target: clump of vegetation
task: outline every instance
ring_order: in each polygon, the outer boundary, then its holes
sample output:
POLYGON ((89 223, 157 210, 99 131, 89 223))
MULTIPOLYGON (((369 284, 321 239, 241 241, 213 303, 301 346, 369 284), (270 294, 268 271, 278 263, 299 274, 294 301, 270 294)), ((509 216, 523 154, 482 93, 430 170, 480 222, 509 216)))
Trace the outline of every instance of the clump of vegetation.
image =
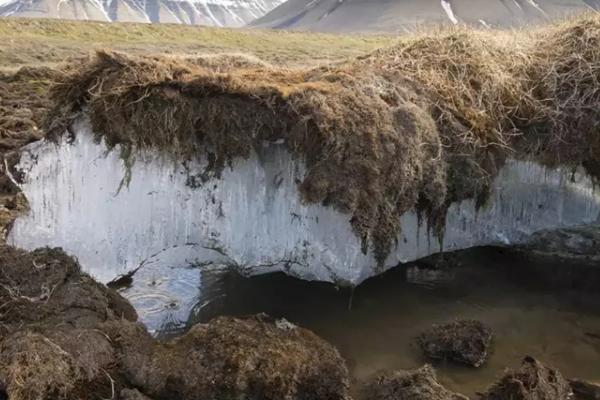
POLYGON ((474 320, 457 320, 452 322, 433 326, 419 335, 417 340, 423 351, 430 358, 436 360, 448 360, 469 365, 476 367, 480 367, 486 361, 491 343, 492 339, 492 329, 480 321, 474 320))
POLYGON ((396 400, 400 399, 423 400, 469 400, 466 396, 449 391, 438 382, 435 371, 432 366, 427 364, 418 369, 410 371, 403 371, 383 372, 378 374, 367 383, 364 388, 364 398, 368 400, 396 400))
POLYGON ((3 364, 0 368, 0 380, 8 384, 4 392, 10 393, 11 399, 18 400, 43 399, 66 399, 83 375, 76 365, 72 356, 55 343, 43 335, 30 332, 20 332, 8 340, 4 341, 0 347, 3 364))
POLYGON ((349 215, 352 227, 362 241, 365 253, 370 247, 382 265, 399 235, 401 214, 415 209, 423 214, 441 238, 449 203, 468 198, 485 199, 492 178, 506 157, 535 157, 542 161, 594 167, 597 155, 598 85, 600 17, 588 16, 531 32, 507 33, 472 31, 465 28, 400 40, 394 47, 379 50, 354 61, 316 68, 285 69, 254 62, 235 63, 228 57, 201 62, 171 57, 135 57, 100 51, 94 59, 76 67, 52 90, 56 105, 50 116, 50 130, 61 135, 70 118, 85 108, 96 133, 110 145, 123 144, 139 150, 151 148, 182 161, 201 156, 209 160, 209 170, 216 175, 234 158, 248 156, 265 141, 284 140, 290 153, 303 160, 308 170, 299 188, 305 201, 330 205, 349 215))
POLYGON ((18 159, 17 153, 21 147, 31 142, 39 140, 43 137, 42 122, 50 104, 48 97, 49 88, 60 73, 47 67, 24 67, 15 73, 0 73, 0 157, 6 161, 0 168, 0 240, 4 240, 8 230, 17 215, 27 209, 27 201, 13 181, 10 175, 19 176, 12 168, 18 159))
POLYGON ((78 262, 60 249, 43 248, 28 252, 8 246, 0 246, 0 398, 15 400, 47 400, 148 399, 147 395, 155 399, 228 399, 239 398, 273 400, 287 399, 348 400, 349 379, 346 364, 334 347, 313 333, 282 320, 278 321, 263 315, 241 318, 220 317, 205 324, 196 325, 180 337, 162 343, 151 336, 141 323, 136 323, 137 316, 131 305, 117 293, 94 280, 81 271, 78 262))
POLYGON ((489 388, 486 392, 481 395, 482 400, 504 400, 508 399, 515 400, 566 400, 572 397, 571 389, 568 382, 558 370, 548 367, 528 355, 523 361, 521 367, 516 371, 507 371, 505 375, 496 383, 489 388))

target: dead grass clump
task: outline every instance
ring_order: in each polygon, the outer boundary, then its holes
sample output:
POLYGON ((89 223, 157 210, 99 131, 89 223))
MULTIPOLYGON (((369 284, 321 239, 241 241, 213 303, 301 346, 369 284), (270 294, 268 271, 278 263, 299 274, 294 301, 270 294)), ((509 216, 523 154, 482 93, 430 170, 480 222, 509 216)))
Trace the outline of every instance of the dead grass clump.
POLYGON ((119 296, 80 271, 79 266, 73 258, 68 256, 60 249, 37 249, 31 253, 8 246, 0 246, 0 337, 16 330, 27 324, 34 326, 42 324, 67 324, 72 328, 83 328, 113 318, 126 318, 134 321, 137 317, 131 305, 119 296))
POLYGON ((487 193, 490 182, 511 145, 513 137, 522 133, 523 124, 542 118, 541 108, 528 89, 530 84, 524 71, 530 59, 515 42, 503 43, 486 33, 464 29, 459 29, 434 36, 426 36, 403 40, 394 47, 377 51, 359 61, 378 71, 389 80, 398 84, 416 86, 419 94, 436 123, 441 142, 445 150, 442 154, 448 173, 448 190, 446 203, 480 196, 487 193))
POLYGON ((183 58, 184 61, 200 67, 202 67, 213 70, 217 72, 224 72, 242 68, 268 68, 272 67, 270 64, 253 55, 241 53, 218 53, 216 54, 200 54, 183 58))
POLYGON ((481 395, 482 400, 566 400, 572 397, 571 389, 568 382, 559 371, 548 367, 531 357, 527 356, 523 361, 519 370, 515 371, 509 371, 496 383, 489 388, 486 392, 481 395))
MULTIPOLYGON (((441 34, 404 39, 392 48, 380 50, 353 62, 311 69, 282 69, 228 56, 193 60, 153 57, 128 57, 114 53, 99 52, 95 58, 74 68, 53 90, 55 107, 49 118, 51 131, 60 134, 76 114, 85 108, 96 133, 110 145, 123 144, 125 149, 155 149, 181 162, 200 156, 208 160, 208 169, 199 174, 200 182, 218 174, 234 157, 247 157, 266 142, 283 139, 289 151, 304 161, 308 171, 299 186, 305 201, 330 205, 350 215, 352 227, 363 243, 363 251, 371 249, 382 264, 398 237, 400 215, 415 208, 427 216, 441 238, 447 206, 458 199, 485 199, 491 180, 507 155, 557 160, 553 153, 560 152, 560 163, 595 165, 600 149, 596 126, 600 119, 597 108, 600 17, 591 16, 562 25, 516 35, 478 32, 459 29, 441 34)), ((135 152, 124 152, 135 158, 135 152)))
POLYGON ((380 373, 372 378, 363 388, 364 396, 367 400, 396 400, 400 399, 423 400, 467 400, 467 397, 460 394, 451 392, 440 384, 437 379, 435 371, 432 366, 427 364, 418 369, 410 371, 396 371, 380 373))
POLYGON ((430 358, 436 360, 448 360, 469 365, 476 367, 483 365, 487 358, 492 339, 492 333, 491 328, 479 321, 473 320, 458 320, 452 322, 439 325, 435 325, 423 332, 418 336, 417 340, 423 351, 430 358))
POLYGON ((184 335, 165 343, 156 342, 140 325, 120 324, 107 331, 121 356, 120 365, 131 386, 137 388, 150 397, 160 399, 174 398, 191 400, 250 399, 279 400, 283 399, 330 400, 348 400, 349 379, 345 362, 335 348, 311 332, 284 321, 276 321, 264 315, 242 318, 219 317, 206 324, 197 324, 184 335))
POLYGON ((0 151, 4 152, 18 149, 23 146, 42 137, 42 132, 40 128, 45 113, 50 106, 50 102, 47 95, 48 89, 60 75, 57 71, 42 67, 37 68, 25 67, 13 74, 0 74, 0 151))
POLYGON ((3 341, 0 347, 0 360, 1 365, 0 372, 4 376, 0 378, 4 384, 6 393, 11 400, 34 400, 67 399, 76 386, 77 381, 82 378, 81 371, 77 368, 71 355, 66 352, 58 345, 45 336, 27 331, 16 334, 12 337, 3 341))
POLYGON ((118 143, 142 149, 152 147, 184 161, 205 153, 210 163, 206 176, 219 172, 234 157, 246 157, 266 141, 285 139, 289 151, 305 160, 308 171, 300 187, 306 201, 328 204, 352 215, 351 224, 367 248, 371 242, 382 263, 399 229, 399 216, 413 207, 422 193, 434 205, 445 196, 444 169, 433 168, 431 163, 442 152, 434 122, 428 114, 409 99, 410 90, 395 87, 385 80, 372 76, 380 81, 379 88, 364 79, 369 70, 359 71, 355 68, 332 71, 308 70, 241 69, 228 73, 221 73, 171 59, 131 58, 111 53, 100 53, 93 62, 82 67, 53 90, 57 105, 54 115, 71 116, 85 104, 95 131, 111 146, 118 143))
POLYGON ((43 67, 30 68, 23 67, 15 73, 9 74, 0 73, 0 157, 7 159, 6 163, 0 167, 0 240, 4 240, 6 234, 17 215, 26 210, 28 205, 26 200, 5 169, 10 168, 15 164, 11 161, 19 158, 17 152, 24 145, 42 138, 44 133, 40 128, 43 117, 50 106, 50 102, 48 98, 48 89, 60 73, 43 67))
POLYGON ((553 165, 568 164, 575 166, 582 165, 595 177, 600 177, 600 137, 598 129, 600 121, 600 45, 600 19, 597 15, 584 18, 570 20, 550 29, 542 30, 534 40, 532 46, 533 61, 529 67, 528 74, 536 83, 535 94, 545 106, 548 113, 547 117, 541 124, 532 127, 527 143, 530 147, 530 152, 535 152, 546 162, 553 165))

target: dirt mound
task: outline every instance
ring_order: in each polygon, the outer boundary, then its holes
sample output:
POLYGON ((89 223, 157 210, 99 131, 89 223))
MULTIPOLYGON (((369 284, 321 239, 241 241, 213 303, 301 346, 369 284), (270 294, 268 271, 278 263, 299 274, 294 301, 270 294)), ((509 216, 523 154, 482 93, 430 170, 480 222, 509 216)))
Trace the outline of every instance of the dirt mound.
POLYGON ((530 32, 481 32, 464 29, 401 39, 397 45, 354 61, 315 69, 282 69, 247 62, 231 70, 230 61, 192 62, 170 58, 130 57, 121 54, 100 52, 95 59, 77 66, 53 89, 54 108, 47 127, 55 134, 62 134, 69 121, 85 107, 97 135, 104 137, 109 145, 124 144, 123 156, 135 158, 135 149, 153 148, 181 161, 205 155, 210 165, 202 177, 216 176, 234 157, 246 157, 265 141, 284 140, 290 153, 304 160, 308 170, 299 187, 305 201, 326 204, 351 215, 350 222, 357 235, 362 239, 364 252, 370 247, 381 264, 398 238, 400 215, 416 208, 441 235, 449 203, 468 198, 484 201, 491 181, 506 156, 533 157, 546 162, 586 166, 593 172, 600 153, 594 128, 599 120, 597 98, 600 16, 591 16, 530 32))
POLYGON ((76 367, 72 357, 57 345, 44 336, 30 332, 21 332, 4 340, 0 349, 0 355, 4 364, 2 368, 2 381, 6 383, 5 389, 11 399, 34 399, 57 398, 67 398, 75 388, 75 384, 81 377, 80 373, 76 367))
POLYGON ((135 323, 136 315, 129 303, 114 292, 80 272, 78 263, 59 249, 39 249, 29 253, 3 245, 0 250, 0 394, 13 400, 61 400, 72 399, 89 400, 103 398, 143 399, 149 396, 157 400, 175 399, 180 400, 238 398, 267 400, 292 399, 346 399, 348 390, 348 370, 336 349, 312 333, 288 323, 259 316, 242 319, 222 318, 194 327, 183 336, 166 343, 157 342, 140 323, 135 323))
POLYGON ((8 246, 0 246, 0 302, 3 306, 0 316, 0 331, 12 331, 24 325, 32 326, 56 323, 66 323, 73 328, 88 327, 107 320, 125 318, 132 320, 137 320, 136 312, 129 303, 113 291, 96 282, 89 276, 80 272, 78 263, 59 249, 46 248, 28 252, 8 246))
POLYGON ((571 396, 571 389, 569 383, 557 370, 547 367, 531 357, 526 357, 518 371, 509 371, 499 382, 495 384, 485 393, 481 396, 482 400, 568 400, 571 396))
POLYGON ((183 336, 164 344, 155 342, 140 326, 130 326, 130 330, 124 331, 120 325, 114 331, 107 330, 122 355, 120 362, 125 375, 130 383, 154 399, 205 399, 238 398, 262 400, 295 399, 346 399, 348 389, 348 373, 343 360, 333 347, 309 331, 287 324, 279 324, 265 316, 257 316, 241 319, 220 317, 207 324, 196 325, 183 336))
POLYGON ((3 361, 0 371, 0 380, 9 399, 20 400, 43 399, 78 399, 111 398, 119 375, 112 345, 106 335, 96 327, 89 329, 75 329, 66 325, 58 329, 47 325, 43 327, 21 329, 2 339, 0 346, 0 357, 3 361))
POLYGON ((434 370, 430 365, 426 365, 414 371, 403 371, 387 372, 379 375, 366 385, 364 389, 365 400, 468 400, 465 396, 451 392, 438 383, 434 370))
POLYGON ((445 324, 436 325, 424 332, 418 337, 418 341, 425 354, 432 359, 441 360, 449 360, 470 365, 477 367, 481 366, 485 362, 492 339, 492 333, 491 329, 480 321, 472 320, 460 320, 445 324))
POLYGON ((134 310, 126 300, 81 272, 76 261, 59 249, 40 249, 28 252, 3 245, 0 250, 0 343, 0 386, 12 400, 90 398, 98 395, 109 399, 114 389, 113 377, 118 375, 113 347, 107 335, 100 330, 100 325, 109 321, 125 322, 137 318, 134 310))
POLYGON ((225 72, 242 68, 270 68, 271 65, 257 57, 248 54, 240 53, 219 53, 215 54, 200 54, 183 58, 183 60, 197 66, 210 69, 216 72, 225 72))

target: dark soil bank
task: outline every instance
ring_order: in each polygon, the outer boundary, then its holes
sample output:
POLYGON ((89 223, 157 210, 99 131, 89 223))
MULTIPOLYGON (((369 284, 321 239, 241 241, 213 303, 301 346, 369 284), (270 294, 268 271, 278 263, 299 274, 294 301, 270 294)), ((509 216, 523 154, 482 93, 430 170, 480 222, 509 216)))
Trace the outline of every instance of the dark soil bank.
MULTIPOLYGON (((219 317, 196 325, 179 337, 162 342, 152 337, 137 320, 136 312, 124 298, 80 271, 79 264, 60 249, 40 249, 28 252, 7 246, 0 246, 0 398, 14 400, 66 400, 111 399, 135 400, 350 400, 350 379, 346 364, 336 348, 311 332, 282 319, 276 320, 264 314, 241 318, 219 317)), ((487 400, 568 400, 571 395, 571 386, 560 372, 527 356, 519 370, 509 372, 480 396, 487 400)), ((362 398, 373 400, 464 400, 465 396, 448 390, 439 383, 432 366, 426 365, 411 371, 382 371, 358 383, 364 388, 362 398)), ((453 339, 469 336, 478 338, 483 334, 487 346, 490 330, 476 321, 461 321, 446 327, 453 339)), ((572 387, 578 393, 594 400, 596 386, 589 382, 572 380, 572 387)))
POLYGON ((278 399, 346 399, 349 384, 346 366, 336 349, 312 333, 284 321, 275 321, 261 315, 247 318, 218 318, 207 324, 198 324, 183 336, 166 343, 160 343, 150 336, 142 325, 136 322, 136 313, 126 300, 80 271, 78 264, 59 249, 40 249, 30 253, 5 246, 0 248, 0 361, 0 384, 5 396, 12 400, 90 399, 109 398, 142 399, 148 396, 154 399, 278 399))

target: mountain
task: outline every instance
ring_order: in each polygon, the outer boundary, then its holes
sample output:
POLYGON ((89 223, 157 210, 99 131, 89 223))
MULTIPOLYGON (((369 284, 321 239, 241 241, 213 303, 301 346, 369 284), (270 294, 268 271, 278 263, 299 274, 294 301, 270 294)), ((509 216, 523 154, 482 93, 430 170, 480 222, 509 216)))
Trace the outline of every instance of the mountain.
POLYGON ((386 31, 390 32, 411 30, 418 26, 430 24, 452 24, 465 23, 471 25, 508 27, 549 20, 557 17, 576 13, 585 10, 600 10, 600 0, 289 0, 250 24, 254 26, 276 28, 324 31, 386 31))
POLYGON ((42 17, 49 18, 61 18, 83 20, 118 21, 125 22, 180 23, 202 25, 236 27, 245 25, 249 22, 262 16, 283 2, 285 0, 0 0, 0 16, 42 17))

